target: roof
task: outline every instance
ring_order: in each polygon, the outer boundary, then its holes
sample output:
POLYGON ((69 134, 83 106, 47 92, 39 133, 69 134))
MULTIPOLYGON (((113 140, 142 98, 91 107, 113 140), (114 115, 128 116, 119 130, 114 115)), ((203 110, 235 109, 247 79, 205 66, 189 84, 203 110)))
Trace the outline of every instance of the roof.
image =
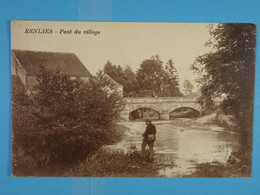
POLYGON ((104 76, 113 84, 118 87, 123 87, 123 85, 121 85, 121 84, 117 82, 113 79, 106 73, 104 73, 104 76))
POLYGON ((25 70, 26 74, 32 76, 38 74, 40 69, 38 68, 42 65, 44 66, 46 70, 50 71, 54 71, 58 68, 60 69, 61 73, 71 75, 69 76, 82 77, 88 77, 92 76, 91 74, 82 63, 74 53, 51 52, 39 51, 17 50, 12 50, 12 52, 17 60, 19 61, 21 65, 25 70))

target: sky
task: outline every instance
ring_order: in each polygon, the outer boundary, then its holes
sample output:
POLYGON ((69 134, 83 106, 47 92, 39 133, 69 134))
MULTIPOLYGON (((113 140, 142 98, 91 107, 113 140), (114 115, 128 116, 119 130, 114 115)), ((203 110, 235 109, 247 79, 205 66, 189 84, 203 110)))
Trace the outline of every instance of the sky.
POLYGON ((195 80, 197 76, 190 68, 196 57, 210 51, 210 48, 205 47, 204 43, 210 39, 207 23, 153 23, 107 22, 91 22, 37 21, 12 21, 11 28, 11 49, 17 49, 39 51, 64 52, 75 53, 90 72, 94 75, 98 70, 102 69, 107 60, 116 65, 120 65, 124 67, 127 65, 131 66, 132 70, 136 71, 144 60, 150 58, 155 55, 159 55, 164 63, 169 59, 173 59, 174 63, 179 75, 180 85, 187 79, 191 81, 195 87, 195 91, 197 90, 195 80), (96 35, 90 32, 95 32, 96 35))

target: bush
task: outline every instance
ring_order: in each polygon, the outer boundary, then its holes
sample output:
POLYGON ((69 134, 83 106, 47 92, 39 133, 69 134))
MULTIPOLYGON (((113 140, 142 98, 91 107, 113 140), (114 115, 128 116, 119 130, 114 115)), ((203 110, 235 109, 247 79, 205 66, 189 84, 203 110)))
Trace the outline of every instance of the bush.
POLYGON ((63 161, 73 163, 86 158, 85 157, 91 152, 96 150, 105 144, 111 143, 115 134, 115 130, 113 124, 113 120, 117 115, 121 108, 121 96, 115 91, 109 91, 104 87, 108 85, 99 78, 90 78, 89 82, 84 82, 78 78, 71 81, 68 75, 62 75, 58 69, 55 73, 46 71, 42 68, 41 73, 37 76, 38 84, 30 95, 15 91, 12 92, 12 119, 13 141, 13 175, 33 175, 35 169, 45 169, 47 165, 63 161))

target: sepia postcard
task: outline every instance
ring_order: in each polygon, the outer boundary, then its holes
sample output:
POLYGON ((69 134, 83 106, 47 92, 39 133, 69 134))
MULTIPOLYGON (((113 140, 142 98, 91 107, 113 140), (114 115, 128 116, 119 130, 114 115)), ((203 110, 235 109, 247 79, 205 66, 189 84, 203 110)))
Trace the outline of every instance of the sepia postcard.
POLYGON ((12 90, 12 176, 97 177, 251 177, 255 65, 256 37, 256 25, 248 23, 149 23, 127 22, 83 22, 61 21, 11 21, 11 68, 12 90))

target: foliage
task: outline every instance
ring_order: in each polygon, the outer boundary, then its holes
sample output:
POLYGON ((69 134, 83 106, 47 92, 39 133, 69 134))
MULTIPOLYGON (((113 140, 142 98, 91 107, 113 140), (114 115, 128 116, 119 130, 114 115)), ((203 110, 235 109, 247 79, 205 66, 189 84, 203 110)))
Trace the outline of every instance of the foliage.
POLYGON ((140 86, 140 90, 150 90, 154 96, 161 96, 166 97, 177 96, 181 96, 180 90, 179 89, 179 85, 178 74, 172 59, 168 60, 166 64, 163 63, 158 55, 157 55, 149 59, 144 60, 140 66, 140 68, 137 72, 137 80, 140 86))
POLYGON ((106 74, 107 74, 117 82, 121 84, 123 84, 125 82, 124 79, 124 73, 123 68, 119 65, 114 65, 109 61, 108 60, 104 66, 104 69, 103 69, 106 74))
POLYGON ((132 71, 130 66, 128 66, 124 69, 119 65, 117 66, 108 61, 104 66, 104 72, 117 82, 124 86, 124 97, 133 96, 161 96, 165 97, 172 96, 181 96, 179 88, 179 83, 178 74, 172 59, 168 60, 165 65, 161 60, 158 55, 150 57, 152 59, 147 59, 143 61, 138 70, 136 74, 132 71))
POLYGON ((103 71, 107 74, 113 79, 120 84, 123 85, 124 95, 125 96, 131 96, 131 93, 136 92, 137 83, 135 73, 132 71, 130 66, 126 66, 124 70, 119 64, 118 66, 114 65, 109 61, 107 61, 107 62, 104 66, 104 67, 103 71))
POLYGON ((75 166, 66 172, 63 176, 90 177, 96 177, 125 177, 131 177, 129 176, 140 177, 148 176, 152 177, 156 176, 157 171, 158 167, 153 166, 153 164, 148 162, 142 158, 138 152, 134 149, 126 153, 121 151, 105 149, 102 148, 96 152, 90 154, 86 159, 75 166))
POLYGON ((32 174, 33 169, 36 167, 35 159, 33 157, 33 146, 38 144, 38 139, 31 139, 34 135, 33 129, 35 121, 34 113, 34 109, 31 103, 31 98, 25 95, 22 92, 14 91, 12 93, 12 144, 13 142, 12 151, 12 166, 13 172, 17 175, 21 175, 32 174))
POLYGON ((124 86, 124 90, 125 96, 131 96, 131 93, 137 93, 138 91, 138 85, 135 73, 132 70, 130 66, 126 66, 126 68, 124 70, 124 79, 125 81, 123 85, 124 86))
POLYGON ((55 73, 46 71, 42 66, 40 73, 37 77, 38 83, 31 95, 20 93, 13 91, 12 98, 13 154, 13 168, 16 175, 23 175, 24 171, 22 169, 26 170, 26 174, 33 174, 33 168, 40 167, 46 167, 47 164, 57 160, 62 161, 74 162, 86 156, 91 152, 98 149, 101 146, 113 142, 114 130, 113 121, 117 116, 122 104, 122 97, 118 94, 116 90, 111 90, 115 86, 109 86, 110 91, 106 89, 107 83, 99 76, 94 78, 90 78, 88 82, 78 79, 72 79, 67 75, 62 74, 58 69, 55 73))
POLYGON ((247 148, 247 144, 251 145, 252 142, 251 137, 252 130, 253 108, 254 86, 255 57, 256 35, 256 26, 253 24, 220 24, 215 28, 211 28, 211 34, 213 39, 209 41, 206 45, 211 46, 215 49, 215 51, 199 56, 193 66, 193 70, 200 74, 201 78, 197 81, 201 84, 201 96, 199 100, 202 105, 206 108, 211 108, 214 104, 214 100, 219 100, 221 109, 224 114, 231 115, 234 117, 237 128, 241 132, 243 145, 247 148))
POLYGON ((163 83, 164 74, 163 67, 163 63, 160 59, 159 56, 156 56, 149 59, 144 60, 140 66, 140 68, 137 72, 137 80, 141 90, 150 90, 153 92, 154 96, 155 94, 160 92, 161 86, 163 83))
POLYGON ((175 67, 172 59, 169 59, 166 63, 164 71, 165 72, 164 75, 163 84, 161 87, 161 96, 171 97, 172 96, 180 96, 182 95, 179 88, 179 80, 178 73, 175 67))
MULTIPOLYGON (((121 103, 122 103, 120 94, 116 91, 112 92, 104 87, 109 85, 108 81, 103 79, 98 75, 95 79, 94 77, 85 82, 78 78, 73 80, 72 81, 68 75, 61 74, 59 70, 53 73, 42 70, 37 78, 39 84, 35 87, 35 91, 32 95, 35 102, 36 112, 39 124, 48 124, 52 125, 52 122, 62 124, 65 122, 73 120, 77 122, 82 121, 95 126, 96 124, 104 126, 109 126, 121 108, 121 103)), ((116 87, 110 85, 110 89, 116 87)))

